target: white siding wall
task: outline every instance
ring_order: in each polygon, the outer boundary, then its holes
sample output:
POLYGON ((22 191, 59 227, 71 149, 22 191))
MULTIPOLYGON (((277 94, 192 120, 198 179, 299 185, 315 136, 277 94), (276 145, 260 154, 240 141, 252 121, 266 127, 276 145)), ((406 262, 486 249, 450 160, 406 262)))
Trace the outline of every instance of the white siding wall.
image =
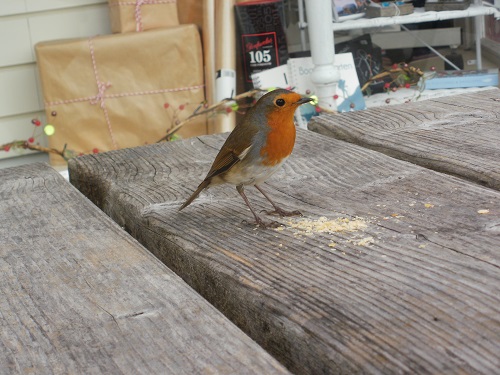
MULTIPOLYGON (((32 118, 37 117, 44 123, 43 101, 35 59, 34 45, 41 41, 93 36, 99 34, 111 34, 108 13, 107 0, 0 0, 0 145, 16 139, 26 139, 30 137, 33 131, 32 118)), ((48 160, 44 154, 28 155, 33 153, 12 151, 6 152, 0 151, 0 168, 23 163, 38 158, 42 160, 48 160)), ((46 146, 46 140, 42 137, 36 140, 46 146)))

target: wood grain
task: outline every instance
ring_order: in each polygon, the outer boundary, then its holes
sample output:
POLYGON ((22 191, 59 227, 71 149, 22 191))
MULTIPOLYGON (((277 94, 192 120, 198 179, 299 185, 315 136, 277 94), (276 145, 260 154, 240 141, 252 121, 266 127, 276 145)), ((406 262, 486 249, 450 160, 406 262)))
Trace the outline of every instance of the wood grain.
POLYGON ((173 273, 93 205, 51 168, 41 163, 29 166, 0 170, 0 313, 1 319, 0 342, 0 373, 5 374, 181 374, 287 373, 284 368, 173 273))
MULTIPOLYGON (((300 219, 282 220, 285 225, 281 230, 263 230, 245 223, 252 218, 233 186, 217 187, 205 192, 181 213, 178 208, 204 177, 226 136, 217 135, 81 157, 70 161, 70 179, 73 184, 294 373, 370 373, 379 374, 494 373, 500 366, 498 351, 500 343, 500 193, 462 180, 395 159, 373 151, 307 131, 299 131, 296 148, 284 168, 263 187, 284 209, 299 209, 310 222, 322 216, 364 221, 367 227, 356 232, 321 233, 317 229, 307 233, 290 227, 300 219), (481 215, 477 210, 490 210, 481 215)), ((263 197, 249 188, 247 195, 257 211, 271 209, 263 197)))
POLYGON ((500 191, 500 89, 494 89, 468 94, 445 97, 420 102, 373 108, 363 111, 316 117, 309 124, 309 129, 322 134, 353 143, 432 169, 464 178, 500 191))

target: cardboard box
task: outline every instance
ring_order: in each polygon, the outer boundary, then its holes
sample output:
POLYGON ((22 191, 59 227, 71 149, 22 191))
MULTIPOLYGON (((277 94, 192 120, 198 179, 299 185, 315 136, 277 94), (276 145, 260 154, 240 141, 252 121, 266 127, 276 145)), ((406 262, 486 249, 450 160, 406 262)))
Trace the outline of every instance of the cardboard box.
POLYGON ((153 29, 180 25, 179 24, 176 0, 134 0, 130 1, 118 0, 108 0, 112 33, 138 32, 153 29))

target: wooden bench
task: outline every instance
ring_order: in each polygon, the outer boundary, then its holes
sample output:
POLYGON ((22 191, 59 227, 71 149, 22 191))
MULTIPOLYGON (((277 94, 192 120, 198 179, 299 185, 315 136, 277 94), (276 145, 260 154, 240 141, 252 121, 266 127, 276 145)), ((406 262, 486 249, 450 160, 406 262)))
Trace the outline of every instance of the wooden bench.
POLYGON ((202 373, 225 374, 245 373, 250 374, 287 373, 286 369, 235 326, 84 197, 51 168, 42 164, 0 170, 0 320, 0 374, 198 374, 202 373))
MULTIPOLYGON (((299 131, 295 150, 284 168, 266 184, 268 193, 284 208, 301 210, 305 217, 281 219, 283 228, 263 230, 245 223, 253 218, 233 187, 218 187, 205 192, 185 210, 178 212, 178 208, 204 177, 226 135, 216 135, 80 157, 69 162, 70 180, 81 191, 201 294, 294 373, 381 373, 385 374, 494 373, 500 366, 500 192, 399 160, 374 151, 307 131, 299 131)), ((247 195, 257 210, 270 210, 269 203, 249 187, 247 195)))
POLYGON ((373 108, 368 110, 314 118, 309 125, 309 129, 322 134, 353 143, 432 169, 465 178, 500 191, 500 88, 457 96, 443 97, 422 102, 418 102, 401 105, 373 108))

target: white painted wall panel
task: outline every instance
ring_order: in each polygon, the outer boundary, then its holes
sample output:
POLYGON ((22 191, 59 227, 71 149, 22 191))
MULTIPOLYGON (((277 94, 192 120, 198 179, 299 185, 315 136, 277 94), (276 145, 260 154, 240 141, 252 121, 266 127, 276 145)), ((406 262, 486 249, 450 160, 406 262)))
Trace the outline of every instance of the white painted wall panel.
POLYGON ((106 4, 108 0, 0 0, 0 17, 9 15, 22 14, 29 12, 37 12, 51 10, 70 8, 95 4, 106 4))
POLYGON ((38 94, 35 71, 35 65, 27 65, 12 68, 0 69, 0 112, 1 116, 11 116, 25 113, 38 111, 42 109, 39 104, 38 94))
POLYGON ((59 9, 75 7, 83 5, 98 4, 107 3, 107 0, 24 0, 26 4, 26 8, 28 12, 42 11, 47 10, 59 9))
POLYGON ((0 16, 4 16, 9 15, 22 13, 26 12, 26 6, 25 1, 21 0, 0 0, 0 16))
POLYGON ((42 13, 31 16, 28 19, 33 44, 43 41, 94 36, 100 34, 111 34, 108 8, 105 4, 89 8, 73 8, 64 13, 64 16, 58 13, 42 13))
POLYGON ((0 61, 0 67, 29 63, 33 61, 32 46, 27 19, 13 19, 1 20, 0 18, 0 44, 1 48, 0 61))

